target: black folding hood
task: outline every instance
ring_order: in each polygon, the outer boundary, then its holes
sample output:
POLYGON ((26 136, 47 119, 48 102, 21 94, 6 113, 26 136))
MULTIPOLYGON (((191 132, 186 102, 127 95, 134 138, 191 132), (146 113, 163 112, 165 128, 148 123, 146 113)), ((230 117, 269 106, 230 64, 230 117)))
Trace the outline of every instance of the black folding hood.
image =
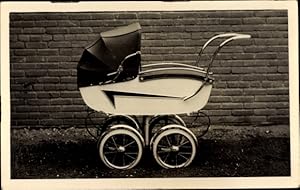
MULTIPOLYGON (((141 26, 137 23, 134 23, 127 26, 120 27, 113 30, 108 31, 100 33, 100 38, 85 49, 79 62, 77 68, 77 79, 78 87, 81 87, 99 84, 108 80, 111 80, 112 76, 107 74, 117 71, 119 66, 126 56, 135 53, 140 50, 141 33, 140 35, 141 26)), ((136 71, 140 64, 140 59, 138 54, 138 58, 134 59, 131 64, 127 64, 133 69, 126 69, 130 72, 129 70, 136 71)), ((134 72, 119 76, 128 77, 134 78, 137 73, 134 72)), ((123 80, 119 78, 118 81, 123 80)))

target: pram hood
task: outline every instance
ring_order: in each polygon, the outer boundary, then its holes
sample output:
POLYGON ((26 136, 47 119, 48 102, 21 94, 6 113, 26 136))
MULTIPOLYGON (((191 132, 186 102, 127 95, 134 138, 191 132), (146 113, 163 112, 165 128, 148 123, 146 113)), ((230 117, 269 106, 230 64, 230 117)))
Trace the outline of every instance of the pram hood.
MULTIPOLYGON (((77 79, 78 87, 82 87, 86 86, 95 85, 108 80, 111 80, 111 76, 107 76, 110 73, 116 72, 121 63, 125 57, 138 51, 140 51, 140 47, 141 35, 140 33, 141 27, 138 23, 134 23, 127 26, 120 27, 113 30, 108 31, 100 33, 100 38, 90 45, 86 47, 78 64, 77 69, 77 79)), ((134 61, 135 64, 130 64, 130 66, 138 68, 140 65, 140 60, 134 61)), ((127 78, 131 73, 127 73, 127 78)), ((132 75, 136 75, 133 72, 132 75)))

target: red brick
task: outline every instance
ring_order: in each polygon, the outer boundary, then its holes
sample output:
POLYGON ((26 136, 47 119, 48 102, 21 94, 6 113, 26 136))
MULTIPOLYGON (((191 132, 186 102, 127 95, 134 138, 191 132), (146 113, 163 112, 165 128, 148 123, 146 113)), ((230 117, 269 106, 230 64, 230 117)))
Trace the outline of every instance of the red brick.
POLYGON ((39 120, 35 119, 25 119, 27 120, 22 119, 24 120, 19 120, 17 121, 17 125, 21 125, 22 127, 22 125, 27 126, 37 125, 41 122, 39 120))
POLYGON ((277 11, 270 11, 272 10, 268 11, 264 10, 262 11, 258 11, 254 12, 255 15, 259 17, 287 17, 287 10, 277 11))
POLYGON ((173 52, 173 47, 154 47, 150 49, 150 53, 153 54, 172 54, 173 52))
POLYGON ((288 67, 284 67, 280 66, 278 68, 278 72, 281 73, 288 73, 289 72, 289 68, 288 67))
POLYGON ((233 74, 242 73, 254 73, 254 72, 256 69, 257 68, 249 67, 232 67, 232 72, 233 74))
POLYGON ((30 42, 41 42, 42 40, 42 35, 30 35, 30 42))
POLYGON ((45 32, 47 34, 65 34, 69 32, 69 29, 68 28, 58 27, 48 27, 45 32))
POLYGON ((37 50, 37 55, 41 55, 48 56, 58 55, 58 49, 39 49, 41 50, 37 50))
POLYGON ((72 92, 68 91, 61 91, 60 93, 60 97, 63 98, 80 98, 81 96, 79 92, 79 91, 72 92))
POLYGON ((63 123, 63 121, 62 120, 54 119, 43 119, 45 120, 41 120, 40 123, 41 125, 45 126, 49 126, 54 127, 52 126, 62 125, 63 123))
POLYGON ((10 35, 9 37, 9 41, 12 42, 17 42, 18 40, 18 36, 16 35, 10 35))
MULTIPOLYGON (((276 114, 279 115, 289 115, 289 109, 276 109, 276 114)), ((274 113, 273 115, 275 115, 274 113)))
POLYGON ((268 121, 276 123, 287 124, 289 123, 289 117, 287 116, 270 116, 267 118, 267 122, 268 121))
MULTIPOLYGON (((248 74, 243 74, 243 76, 241 77, 243 81, 257 81, 266 80, 266 77, 268 76, 261 74, 253 74, 247 73, 248 74)), ((251 68, 253 69, 253 73, 254 73, 255 68, 251 68)))
POLYGON ((248 116, 253 115, 254 111, 253 113, 253 110, 232 110, 232 115, 235 116, 248 116))
POLYGON ((210 102, 205 106, 205 110, 213 110, 220 109, 221 108, 221 104, 219 103, 212 103, 210 102))
POLYGON ((287 88, 282 87, 280 88, 268 89, 267 93, 273 95, 288 95, 289 93, 289 89, 287 88))
POLYGON ((254 115, 262 115, 267 116, 272 115, 276 115, 276 109, 254 109, 254 115))
POLYGON ((59 93, 57 92, 38 92, 37 94, 37 98, 46 98, 48 99, 51 98, 49 99, 54 98, 58 98, 59 97, 59 93))
POLYGON ((72 100, 67 98, 61 98, 57 99, 51 99, 50 104, 53 105, 67 105, 72 104, 72 100))
POLYGON ((23 105, 25 106, 20 106, 16 107, 16 112, 25 113, 31 112, 35 112, 39 111, 39 106, 29 106, 23 105))
POLYGON ((136 13, 124 12, 120 12, 117 14, 115 14, 115 18, 118 19, 137 19, 137 14, 136 13))
POLYGON ((220 25, 238 25, 242 23, 242 20, 238 18, 221 18, 220 21, 220 25))
POLYGON ((41 20, 39 21, 35 21, 35 24, 33 25, 40 27, 52 27, 57 26, 57 21, 47 20, 41 20))
POLYGON ((232 102, 253 102, 254 100, 254 96, 234 96, 236 97, 232 97, 232 102))
POLYGON ((26 42, 26 48, 35 49, 40 49, 47 48, 48 47, 46 42, 26 42))
POLYGON ((83 105, 64 105, 66 106, 62 106, 61 111, 64 112, 74 112, 78 111, 76 112, 81 112, 86 110, 86 107, 83 105))
POLYGON ((17 49, 21 49, 25 47, 25 46, 24 42, 15 42, 11 44, 10 47, 10 48, 17 49))
POLYGON ((22 34, 23 33, 23 29, 21 28, 14 28, 10 27, 9 30, 10 34, 22 34))
MULTIPOLYGON (((243 90, 241 89, 227 89, 223 90, 223 95, 226 96, 232 96, 243 95, 243 90)), ((232 97, 232 99, 234 98, 236 97, 232 97)))
POLYGON ((65 39, 65 35, 63 34, 56 34, 52 35, 53 37, 53 41, 64 41, 65 39))
POLYGON ((275 39, 277 40, 271 39, 254 39, 254 43, 257 45, 266 45, 264 46, 271 45, 286 45, 288 44, 288 40, 286 39, 275 39))
POLYGON ((257 103, 253 102, 254 103, 244 103, 244 108, 248 109, 252 109, 250 108, 254 109, 263 108, 267 108, 268 103, 262 102, 257 103))
POLYGON ((272 102, 272 103, 267 105, 268 108, 278 108, 282 109, 290 107, 289 106, 289 102, 272 102))
POLYGON ((83 27, 70 27, 69 29, 69 33, 72 34, 84 34, 84 33, 88 34, 92 32, 91 28, 83 27))
POLYGON ((58 48, 71 47, 71 42, 68 42, 65 41, 61 42, 49 42, 48 45, 50 48, 58 48))
POLYGON ((231 81, 229 82, 227 82, 227 86, 230 88, 249 88, 250 85, 249 82, 241 81, 232 81, 234 82, 231 81))
POLYGON ((46 19, 49 20, 62 20, 69 19, 69 16, 67 14, 61 13, 53 13, 49 14, 50 13, 46 14, 46 19))
POLYGON ((43 63, 39 64, 37 64, 34 66, 38 69, 58 69, 58 63, 43 63))
POLYGON ((264 116, 246 116, 246 120, 250 123, 255 124, 260 123, 266 121, 266 118, 268 117, 264 116))
POLYGON ((60 20, 58 21, 57 22, 57 26, 69 27, 71 26, 75 27, 73 26, 80 26, 80 22, 79 21, 69 20, 60 20))
POLYGON ((78 20, 81 19, 86 20, 93 19, 97 20, 99 19, 104 20, 109 19, 107 20, 111 19, 114 19, 115 18, 113 14, 109 13, 105 13, 105 12, 100 13, 96 12, 86 16, 87 17, 82 17, 82 15, 78 15, 78 20))
POLYGON ((47 71, 45 70, 40 70, 34 69, 36 70, 27 70, 25 73, 27 77, 41 77, 46 75, 47 73, 47 71))
POLYGON ((140 13, 137 15, 139 19, 160 19, 161 17, 161 13, 149 12, 141 13, 143 12, 140 13))
POLYGON ((39 106, 40 112, 60 112, 61 110, 61 106, 52 106, 54 105, 48 106, 49 105, 45 106, 41 105, 43 106, 39 106))
POLYGON ((195 53, 196 52, 196 48, 192 47, 174 47, 174 53, 183 53, 181 54, 195 53))
POLYGON ((229 96, 211 96, 209 100, 211 102, 231 102, 231 97, 229 96))
POLYGON ((240 109, 244 108, 243 105, 243 103, 242 102, 238 103, 234 103, 230 102, 231 103, 222 103, 222 108, 225 109, 240 109))
POLYGON ((211 112, 210 115, 213 116, 230 116, 231 115, 231 111, 229 110, 215 110, 211 112))
POLYGON ((267 21, 263 18, 256 17, 252 17, 250 18, 243 18, 243 23, 246 24, 265 24, 266 22, 267 21))
POLYGON ((22 34, 18 35, 18 40, 21 41, 25 41, 25 42, 29 41, 30 37, 29 35, 25 35, 22 34))
POLYGON ((39 27, 41 28, 36 27, 38 28, 24 28, 24 29, 23 33, 26 34, 41 34, 45 33, 46 29, 45 31, 45 28, 39 27))
POLYGON ((47 59, 48 62, 66 62, 71 61, 71 57, 67 56, 48 56, 47 59))
POLYGON ((288 80, 288 75, 286 74, 282 75, 284 74, 270 74, 266 76, 267 78, 267 80, 276 81, 283 81, 288 80))
POLYGON ((43 83, 59 83, 60 81, 59 77, 40 77, 39 79, 38 77, 38 82, 43 83))
POLYGON ((274 24, 288 24, 288 19, 285 17, 268 17, 267 19, 267 23, 274 24))
POLYGON ((36 55, 37 53, 35 52, 38 52, 34 49, 16 49, 14 52, 15 55, 18 56, 23 56, 32 55, 36 55))

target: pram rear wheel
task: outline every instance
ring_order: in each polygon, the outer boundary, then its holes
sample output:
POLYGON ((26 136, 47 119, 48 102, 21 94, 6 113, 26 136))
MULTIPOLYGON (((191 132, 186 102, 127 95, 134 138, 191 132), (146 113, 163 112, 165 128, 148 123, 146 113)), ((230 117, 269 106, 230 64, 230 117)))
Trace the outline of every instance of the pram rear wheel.
POLYGON ((136 129, 139 129, 139 126, 137 122, 133 117, 126 115, 110 115, 103 123, 104 130, 105 130, 111 127, 112 126, 119 124, 125 124, 131 126, 132 126, 136 129))
POLYGON ((173 114, 174 115, 159 115, 152 118, 149 123, 150 129, 152 130, 152 134, 156 133, 158 130, 167 125, 172 124, 176 124, 181 125, 185 127, 186 125, 182 118, 177 115, 173 114))
POLYGON ((193 160, 195 158, 197 146, 197 139, 193 133, 188 129, 184 127, 179 125, 172 124, 164 127, 159 131, 156 134, 151 141, 153 155, 158 164, 164 168, 168 169, 171 168, 180 168, 188 166, 193 160))
POLYGON ((132 168, 138 164, 142 156, 144 146, 144 142, 142 137, 138 131, 134 128, 124 124, 117 125, 113 125, 110 129, 103 133, 99 140, 98 145, 100 158, 107 167, 114 169, 123 169, 123 170, 132 168))

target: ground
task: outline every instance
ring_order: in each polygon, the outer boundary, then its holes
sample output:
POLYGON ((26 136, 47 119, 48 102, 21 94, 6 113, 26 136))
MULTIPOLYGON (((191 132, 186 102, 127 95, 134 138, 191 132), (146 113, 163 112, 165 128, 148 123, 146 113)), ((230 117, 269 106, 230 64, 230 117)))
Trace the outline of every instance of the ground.
MULTIPOLYGON (((53 129, 13 129, 11 132, 11 160, 12 178, 100 178, 159 177, 227 177, 240 176, 244 177, 255 176, 290 176, 290 151, 289 130, 289 126, 264 126, 260 127, 250 126, 211 126, 209 132, 204 136, 198 138, 199 142, 196 158, 190 166, 182 169, 162 169, 155 161, 152 156, 150 151, 146 149, 140 163, 133 169, 122 171, 114 170, 106 168, 100 161, 96 147, 96 142, 88 134, 84 129, 73 128, 63 129, 51 128, 53 129)), ((199 136, 199 131, 192 129, 197 136, 199 136)))

